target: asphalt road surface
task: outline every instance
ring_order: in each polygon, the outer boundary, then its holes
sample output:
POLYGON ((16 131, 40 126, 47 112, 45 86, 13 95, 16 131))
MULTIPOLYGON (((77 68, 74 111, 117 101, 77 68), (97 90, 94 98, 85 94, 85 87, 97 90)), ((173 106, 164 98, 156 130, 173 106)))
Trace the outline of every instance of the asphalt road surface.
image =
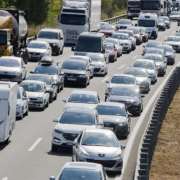
MULTIPOLYGON (((57 100, 50 104, 49 108, 42 112, 38 110, 31 110, 28 116, 16 122, 16 128, 11 138, 11 142, 6 146, 0 143, 0 180, 46 180, 52 175, 56 176, 59 172, 65 163, 71 161, 72 150, 67 148, 56 153, 51 152, 51 146, 52 132, 55 125, 53 119, 58 117, 61 115, 64 104, 61 99, 67 99, 73 90, 84 89, 80 87, 65 87, 63 91, 58 94, 57 100)), ((125 53, 114 63, 110 63, 108 69, 108 73, 105 77, 99 76, 92 79, 89 86, 87 86, 86 90, 97 91, 102 101, 104 101, 104 94, 106 86, 105 80, 110 79, 114 73, 123 73, 126 67, 131 66, 136 59, 141 58, 144 43, 138 47, 129 54, 125 53)), ((131 159, 130 159, 123 177, 123 179, 132 180, 134 173, 136 160, 136 156, 139 143, 139 139, 135 141, 136 149, 132 149, 131 159)), ((163 77, 158 77, 157 83, 151 86, 151 89, 149 93, 145 95, 144 102, 144 108, 165 78, 170 72, 175 65, 168 65, 166 75, 163 77)), ((168 35, 173 35, 178 28, 176 22, 171 22, 171 28, 164 32, 160 30, 157 40, 163 41, 168 35)), ((55 61, 63 63, 72 54, 71 47, 65 47, 63 55, 57 56, 53 56, 55 61)), ((29 62, 27 66, 28 73, 34 70, 38 62, 29 62)), ((108 173, 109 179, 121 179, 121 175, 114 173, 108 173)), ((131 133, 138 120, 139 117, 132 117, 131 124, 131 133)), ((130 133, 128 139, 119 139, 119 143, 126 145, 131 135, 130 133)), ((179 62, 180 56, 177 52, 176 55, 176 64, 179 62)), ((140 129, 141 133, 145 130, 145 125, 140 129)), ((151 107, 146 118, 149 118, 151 107)))

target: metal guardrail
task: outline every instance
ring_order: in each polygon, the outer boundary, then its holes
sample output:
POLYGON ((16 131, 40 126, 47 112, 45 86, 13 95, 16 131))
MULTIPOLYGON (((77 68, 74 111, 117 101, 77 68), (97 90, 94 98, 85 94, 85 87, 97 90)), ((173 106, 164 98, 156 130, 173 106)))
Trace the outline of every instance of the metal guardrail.
POLYGON ((107 19, 101 21, 103 22, 107 22, 111 24, 112 23, 114 23, 125 17, 127 17, 127 14, 123 14, 125 15, 122 15, 114 17, 107 19))
POLYGON ((134 180, 149 180, 149 171, 154 152, 158 136, 159 133, 166 113, 171 102, 180 84, 180 66, 177 66, 172 73, 162 90, 154 106, 149 122, 141 140, 139 148, 137 160, 135 173, 134 180))

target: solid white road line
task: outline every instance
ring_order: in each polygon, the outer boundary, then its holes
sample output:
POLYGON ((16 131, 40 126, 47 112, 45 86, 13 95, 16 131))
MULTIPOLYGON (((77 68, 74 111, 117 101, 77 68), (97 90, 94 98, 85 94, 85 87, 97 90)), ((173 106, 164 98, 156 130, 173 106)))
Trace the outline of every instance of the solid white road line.
POLYGON ((8 180, 8 177, 5 177, 1 180, 8 180))
POLYGON ((104 82, 110 77, 106 77, 105 79, 100 82, 104 82))
POLYGON ((134 59, 138 57, 138 55, 137 55, 132 58, 133 59, 134 59))
POLYGON ((122 65, 122 66, 117 69, 119 69, 123 68, 125 65, 126 64, 122 65))
POLYGON ((157 97, 160 92, 163 88, 170 76, 176 67, 180 65, 180 61, 171 71, 161 84, 155 92, 146 106, 143 111, 134 128, 126 145, 126 149, 124 153, 123 160, 123 165, 122 174, 121 178, 122 176, 123 178, 124 170, 126 167, 130 154, 130 153, 132 149, 133 141, 134 143, 137 134, 146 115, 150 109, 150 108, 154 101, 157 97))
POLYGON ((43 138, 38 138, 34 144, 30 147, 28 151, 32 151, 38 144, 42 139, 43 138))

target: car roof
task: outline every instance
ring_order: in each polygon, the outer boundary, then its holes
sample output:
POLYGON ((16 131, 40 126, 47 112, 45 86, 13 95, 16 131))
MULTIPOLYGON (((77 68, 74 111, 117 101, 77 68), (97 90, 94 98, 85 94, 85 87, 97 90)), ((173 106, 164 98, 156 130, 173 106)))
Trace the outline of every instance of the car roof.
POLYGON ((152 60, 140 59, 138 59, 133 63, 138 62, 145 62, 143 61, 147 62, 150 62, 154 64, 154 61, 152 60))
POLYGON ((110 130, 106 129, 93 129, 87 128, 89 129, 85 129, 85 132, 93 132, 91 133, 95 132, 99 133, 97 132, 102 133, 109 133, 114 134, 114 132, 110 130))
POLYGON ((90 38, 88 37, 98 38, 104 36, 104 34, 102 33, 98 33, 100 32, 96 33, 98 32, 84 32, 80 34, 80 37, 86 37, 90 38))
POLYGON ((0 60, 2 58, 3 59, 9 59, 21 61, 22 59, 23 58, 12 56, 4 56, 0 57, 0 60))
POLYGON ((42 31, 55 32, 59 32, 63 30, 57 29, 45 28, 46 29, 41 29, 40 32, 42 31))
POLYGON ((114 107, 118 106, 125 107, 125 104, 121 103, 111 102, 102 102, 97 105, 97 106, 101 105, 106 106, 116 106, 114 107))
POLYGON ((32 80, 24 80, 23 82, 22 80, 22 84, 24 82, 30 83, 43 84, 47 84, 42 81, 32 80))
MULTIPOLYGON (((100 53, 90 53, 92 52, 88 53, 87 52, 86 56, 89 55, 95 55, 102 56, 103 58, 104 54, 100 53)), ((112 44, 115 45, 113 43, 109 43, 107 44, 112 44)))
POLYGON ((65 163, 65 164, 63 168, 73 168, 77 169, 75 168, 80 169, 88 169, 101 170, 102 169, 102 165, 100 164, 95 163, 81 162, 69 162, 65 163))
POLYGON ((97 96, 97 92, 93 91, 77 90, 75 90, 70 94, 84 94, 97 96))
POLYGON ((66 112, 79 113, 85 113, 90 114, 94 113, 95 110, 94 109, 86 108, 80 107, 82 108, 78 107, 77 108, 75 107, 71 107, 73 108, 68 108, 67 107, 66 112))
POLYGON ((128 67, 125 69, 133 69, 143 71, 145 71, 143 70, 147 71, 145 68, 133 67, 128 67))
POLYGON ((46 74, 31 74, 26 78, 31 77, 39 77, 37 76, 45 77, 51 79, 52 77, 46 74))

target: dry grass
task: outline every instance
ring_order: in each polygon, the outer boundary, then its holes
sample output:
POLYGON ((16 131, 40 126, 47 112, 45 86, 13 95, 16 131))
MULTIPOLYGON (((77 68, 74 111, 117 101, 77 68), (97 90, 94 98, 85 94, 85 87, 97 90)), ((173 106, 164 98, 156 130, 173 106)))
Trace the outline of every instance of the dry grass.
POLYGON ((151 166, 149 178, 151 180, 180 180, 180 88, 179 88, 169 108, 163 123, 158 139, 151 166))

